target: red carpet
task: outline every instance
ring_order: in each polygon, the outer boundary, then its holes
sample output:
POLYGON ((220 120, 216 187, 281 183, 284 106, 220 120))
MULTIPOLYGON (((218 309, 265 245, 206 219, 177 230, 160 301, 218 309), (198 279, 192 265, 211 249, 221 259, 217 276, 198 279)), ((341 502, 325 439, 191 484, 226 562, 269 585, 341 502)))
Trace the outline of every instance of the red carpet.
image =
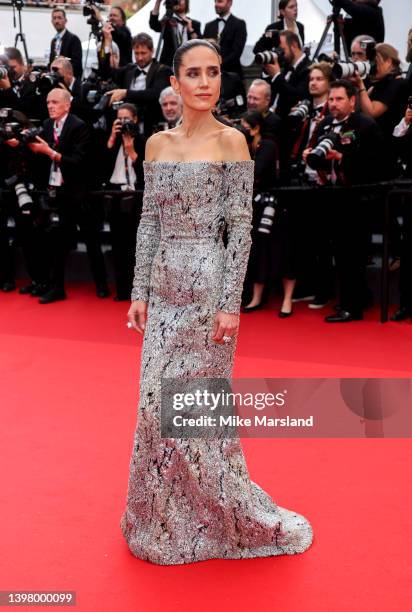
MULTIPOLYGON (((128 304, 96 299, 91 285, 70 286, 68 301, 40 306, 35 299, 15 293, 0 295, 1 449, 1 537, 0 590, 76 590, 78 610, 90 612, 170 612, 259 610, 288 612, 405 611, 410 609, 412 569, 412 519, 411 440, 293 439, 246 439, 243 444, 252 479, 266 489, 279 504, 308 516, 314 528, 315 542, 304 555, 235 561, 213 560, 185 566, 156 566, 131 556, 118 525, 124 506, 133 433, 136 422, 140 347, 141 338, 125 327, 128 304)), ((242 316, 235 376, 409 376, 412 371, 412 323, 380 325, 377 309, 363 322, 335 326, 322 323, 323 312, 311 312, 301 303, 292 319, 280 320, 273 309, 242 316)))

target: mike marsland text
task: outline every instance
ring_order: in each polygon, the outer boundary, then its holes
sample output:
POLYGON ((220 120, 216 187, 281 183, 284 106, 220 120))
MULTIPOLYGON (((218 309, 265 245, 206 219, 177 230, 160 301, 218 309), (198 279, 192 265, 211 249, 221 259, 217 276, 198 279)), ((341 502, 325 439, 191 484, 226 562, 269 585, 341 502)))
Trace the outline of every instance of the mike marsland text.
POLYGON ((313 427, 314 423, 313 415, 306 418, 291 418, 289 415, 281 418, 272 418, 265 415, 255 415, 254 418, 243 418, 237 415, 233 415, 227 416, 221 415, 217 417, 215 416, 202 415, 196 418, 184 417, 181 415, 175 415, 173 419, 173 425, 177 427, 221 427, 225 426, 236 427, 263 427, 313 427))

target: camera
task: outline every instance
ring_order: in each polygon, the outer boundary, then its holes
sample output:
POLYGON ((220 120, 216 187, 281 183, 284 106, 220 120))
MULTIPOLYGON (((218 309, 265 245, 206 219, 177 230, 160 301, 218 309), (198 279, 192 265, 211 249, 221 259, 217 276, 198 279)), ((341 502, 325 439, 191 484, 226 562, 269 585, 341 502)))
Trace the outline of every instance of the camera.
POLYGON ((265 51, 255 54, 255 63, 259 65, 273 64, 277 61, 282 68, 285 62, 285 56, 284 51, 281 47, 277 47, 277 48, 271 51, 265 51))
POLYGON ((290 120, 291 119, 297 122, 301 122, 306 120, 310 112, 311 104, 310 100, 304 99, 297 104, 290 112, 288 116, 290 120))
POLYGON ((116 86, 112 81, 105 81, 97 76, 97 74, 93 70, 83 85, 91 86, 86 95, 86 99, 89 104, 92 105, 94 110, 103 111, 109 107, 110 97, 106 93, 116 88, 116 86))
POLYGON ((91 32, 98 41, 103 37, 102 30, 102 25, 96 17, 96 9, 99 9, 99 4, 91 0, 85 0, 85 4, 83 7, 83 16, 88 17, 86 23, 91 26, 91 32))
POLYGON ((354 76, 357 71, 359 75, 363 79, 370 75, 371 69, 371 64, 367 61, 357 61, 355 62, 351 61, 346 62, 337 62, 333 64, 332 72, 335 78, 340 79, 346 79, 350 78, 354 76))
POLYGON ((327 154, 332 150, 337 150, 340 145, 340 134, 332 132, 321 138, 317 145, 311 152, 307 157, 307 165, 314 170, 319 170, 322 166, 323 163, 326 158, 327 154))
POLYGON ((132 119, 128 118, 124 118, 120 119, 121 123, 121 127, 120 134, 123 135, 127 134, 133 137, 137 136, 140 132, 138 123, 134 122, 132 119))
POLYGON ((277 202, 276 198, 272 195, 268 193, 263 193, 257 195, 254 200, 258 204, 263 207, 263 211, 258 228, 258 232, 262 233, 267 235, 271 233, 274 221, 276 210, 277 202))
POLYGON ((34 206, 34 202, 30 194, 29 195, 29 190, 33 190, 33 185, 26 185, 18 175, 14 175, 9 178, 5 180, 5 184, 9 187, 13 187, 16 195, 17 203, 21 212, 27 215, 32 214, 34 206))
POLYGON ((57 68, 53 68, 50 72, 45 68, 40 68, 40 66, 38 70, 34 70, 30 73, 29 78, 30 82, 34 83, 38 91, 41 95, 46 96, 53 89, 59 86, 60 83, 64 83, 64 79, 58 72, 57 68))

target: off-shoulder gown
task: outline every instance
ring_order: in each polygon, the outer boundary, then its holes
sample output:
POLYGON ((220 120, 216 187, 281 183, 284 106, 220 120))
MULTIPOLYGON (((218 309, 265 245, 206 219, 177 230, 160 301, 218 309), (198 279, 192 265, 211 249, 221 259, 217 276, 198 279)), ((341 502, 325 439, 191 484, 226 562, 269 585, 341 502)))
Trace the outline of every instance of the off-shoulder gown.
POLYGON ((165 565, 189 563, 214 558, 236 559, 302 553, 312 544, 312 527, 305 517, 276 505, 270 496, 250 479, 239 439, 232 437, 215 440, 196 438, 161 438, 160 429, 161 378, 205 377, 231 379, 237 337, 223 346, 212 341, 213 320, 218 310, 238 314, 251 240, 252 197, 254 161, 226 162, 193 161, 189 162, 144 162, 145 186, 142 215, 137 234, 136 261, 132 300, 142 299, 148 302, 148 315, 142 349, 140 380, 140 397, 130 469, 126 508, 121 519, 121 529, 131 551, 138 558, 165 565), (227 227, 227 247, 222 240, 225 223, 227 227))

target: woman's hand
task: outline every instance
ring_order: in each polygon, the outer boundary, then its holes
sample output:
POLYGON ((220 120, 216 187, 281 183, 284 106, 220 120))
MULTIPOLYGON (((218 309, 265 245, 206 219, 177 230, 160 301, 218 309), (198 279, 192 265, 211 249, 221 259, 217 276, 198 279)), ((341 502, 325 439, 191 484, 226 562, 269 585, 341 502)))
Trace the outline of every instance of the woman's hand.
POLYGON ((237 314, 227 313, 220 310, 215 316, 212 334, 212 340, 219 344, 226 344, 222 337, 226 336, 233 337, 236 333, 239 327, 239 315, 237 314))
POLYGON ((310 153, 312 152, 313 148, 308 148, 304 150, 302 154, 302 158, 304 162, 305 164, 306 162, 307 158, 310 153))
POLYGON ((112 148, 114 145, 118 134, 120 133, 121 129, 121 120, 117 119, 113 122, 111 134, 110 136, 107 144, 108 148, 112 148))
POLYGON ((134 139, 132 135, 128 134, 123 134, 123 143, 126 154, 131 158, 132 162, 135 162, 138 156, 134 148, 134 139))
POLYGON ((140 300, 133 301, 127 314, 128 320, 132 324, 132 328, 139 332, 139 333, 143 334, 145 328, 147 316, 147 302, 140 300))

